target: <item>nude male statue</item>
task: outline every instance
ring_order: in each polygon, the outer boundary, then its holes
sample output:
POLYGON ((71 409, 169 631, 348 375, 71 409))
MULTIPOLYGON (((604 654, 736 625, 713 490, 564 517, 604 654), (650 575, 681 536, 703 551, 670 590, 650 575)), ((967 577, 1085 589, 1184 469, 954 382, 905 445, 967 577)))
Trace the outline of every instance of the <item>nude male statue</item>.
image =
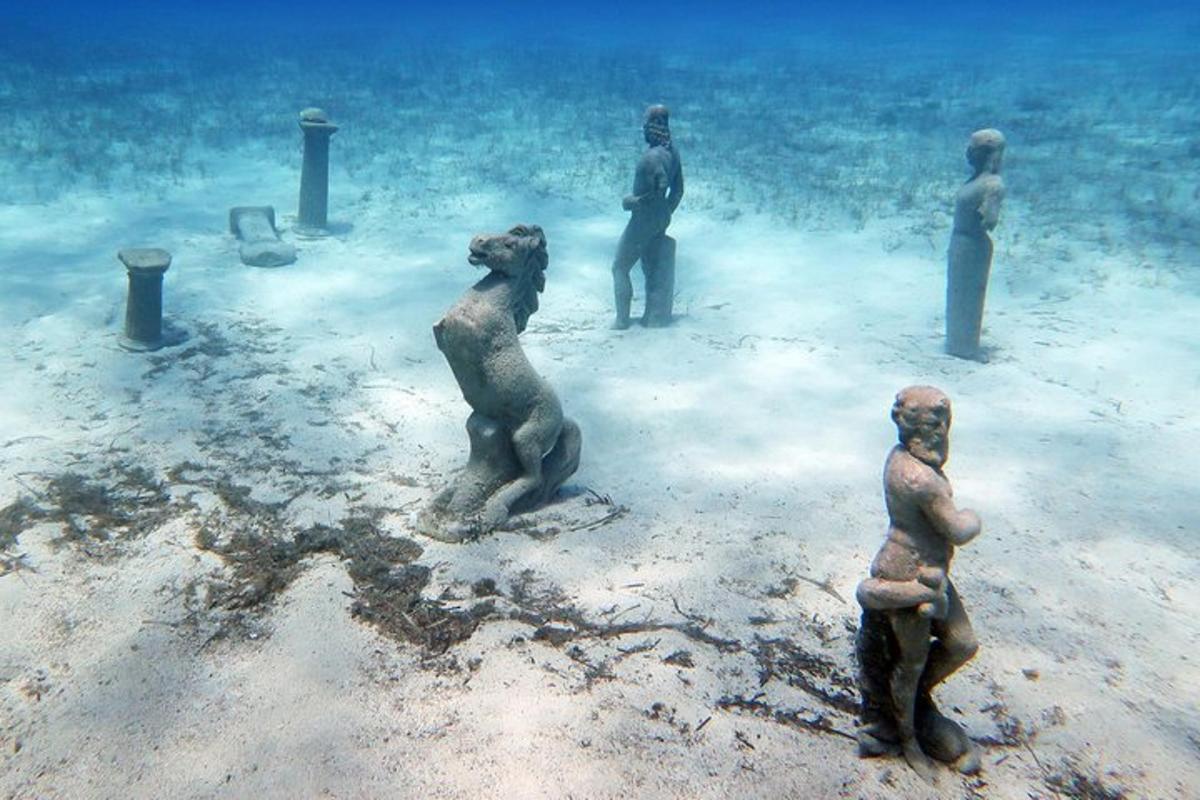
POLYGON ((950 484, 942 469, 948 457, 951 410, 949 398, 935 387, 915 386, 903 389, 897 396, 891 412, 901 440, 888 455, 884 471, 885 500, 890 519, 887 538, 871 565, 870 576, 859 585, 857 596, 865 611, 857 645, 863 694, 863 726, 858 735, 863 755, 879 755, 899 747, 910 766, 929 781, 934 774, 929 755, 953 764, 967 774, 979 770, 979 758, 970 740, 958 725, 940 714, 930 698, 931 690, 971 659, 979 647, 964 606, 948 574, 955 548, 973 540, 982 528, 976 512, 956 508, 950 484))
POLYGON ((1005 146, 1004 136, 998 130, 986 129, 973 133, 968 143, 967 160, 975 173, 957 193, 952 234, 948 254, 946 313, 946 353, 962 358, 980 360, 980 338, 984 305, 994 246, 988 233, 997 226, 1005 189, 1000 173, 1005 146))
POLYGON ((623 199, 623 209, 633 212, 620 240, 612 266, 616 314, 614 329, 627 329, 630 324, 630 308, 633 292, 630 273, 634 265, 641 259, 646 281, 646 310, 642 320, 645 326, 669 325, 673 293, 675 241, 665 233, 683 196, 684 184, 680 157, 671 139, 668 108, 662 105, 651 105, 644 113, 643 136, 650 147, 641 158, 636 169, 632 193, 623 199))

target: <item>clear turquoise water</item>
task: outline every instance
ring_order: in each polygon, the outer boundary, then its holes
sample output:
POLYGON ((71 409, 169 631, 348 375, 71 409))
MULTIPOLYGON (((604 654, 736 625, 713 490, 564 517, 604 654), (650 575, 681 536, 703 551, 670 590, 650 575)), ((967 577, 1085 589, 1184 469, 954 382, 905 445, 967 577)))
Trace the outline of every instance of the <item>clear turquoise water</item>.
POLYGON ((295 147, 291 120, 299 106, 321 105, 346 124, 337 164, 362 181, 386 189, 401 181, 440 193, 487 183, 603 204, 626 178, 625 154, 641 107, 656 100, 669 104, 697 184, 740 211, 768 211, 790 224, 813 224, 811 198, 821 198, 823 211, 859 222, 881 216, 918 214, 944 202, 944 188, 930 180, 962 172, 961 141, 976 127, 997 126, 1009 134, 1011 167, 1022 175, 1012 201, 1029 204, 1036 224, 1077 227, 1080 236, 1097 242, 1096 219, 1107 220, 1129 244, 1197 243, 1194 182, 1185 177, 1200 168, 1197 74, 1200 12, 1181 4, 1007 4, 1002 12, 940 3, 849 3, 831 11, 820 4, 580 4, 438 4, 398 11, 378 3, 222 3, 26 4, 0 10, 0 94, 13 131, 1 158, 0 201, 46 200, 72 188, 160 186, 220 171, 220 155, 261 147, 267 158, 289 164, 295 147), (524 165, 545 158, 565 168, 572 180, 530 178, 524 165), (475 153, 477 172, 441 169, 444 154, 475 153))

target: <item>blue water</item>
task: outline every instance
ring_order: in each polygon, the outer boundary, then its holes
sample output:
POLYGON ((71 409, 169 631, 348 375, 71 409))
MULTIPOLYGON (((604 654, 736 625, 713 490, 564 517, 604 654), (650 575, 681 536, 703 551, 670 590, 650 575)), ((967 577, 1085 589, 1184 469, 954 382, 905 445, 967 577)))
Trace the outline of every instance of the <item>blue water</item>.
POLYGON ((0 18, 66 32, 78 26, 98 37, 116 32, 137 33, 149 30, 184 31, 210 27, 228 34, 262 34, 261 27, 322 34, 332 30, 384 33, 407 31, 469 39, 501 31, 535 41, 578 34, 602 42, 655 39, 685 41, 701 32, 722 40, 784 37, 815 29, 849 36, 867 29, 903 29, 919 38, 920 31, 975 31, 982 29, 1011 34, 1128 32, 1150 26, 1181 26, 1180 34, 1188 36, 1187 26, 1197 24, 1197 12, 1192 4, 1167 0, 1140 2, 1006 2, 1003 6, 912 0, 905 2, 754 2, 734 4, 717 0, 648 3, 623 0, 589 3, 573 3, 544 0, 516 3, 490 2, 449 2, 399 5, 385 2, 291 2, 279 0, 246 3, 229 0, 193 0, 166 4, 150 0, 114 3, 52 2, 7 3, 0 18))
POLYGON ((1177 236, 1191 225, 1182 197, 1168 197, 1153 175, 1164 162, 1196 165, 1197 149, 1189 143, 1196 118, 1200 11, 1185 3, 1008 3, 1002 8, 961 3, 552 3, 438 3, 419 6, 356 2, 219 2, 7 3, 0 11, 0 90, 7 116, 20 121, 15 141, 1 156, 18 175, 0 190, 0 199, 44 198, 62 189, 106 181, 115 163, 137 164, 138 180, 199 175, 197 147, 228 151, 252 141, 283 149, 292 131, 266 120, 320 104, 365 135, 343 136, 345 168, 362 170, 419 150, 426 133, 447 125, 473 136, 472 115, 510 109, 533 153, 574 138, 579 144, 556 157, 578 161, 583 171, 627 140, 642 105, 659 100, 673 106, 689 161, 736 193, 744 182, 762 180, 786 219, 791 192, 830 192, 860 166, 859 183, 881 177, 867 162, 897 161, 888 192, 917 183, 928 167, 957 172, 962 137, 987 124, 1009 131, 1014 163, 1025 157, 1035 192, 1079 191, 1057 181, 1057 172, 1085 138, 1129 169, 1117 182, 1131 187, 1112 213, 1161 226, 1145 236, 1177 236), (780 181, 782 165, 805 171, 803 153, 830 153, 846 144, 838 132, 873 141, 830 156, 837 175, 811 174, 799 182, 780 181), (888 147, 901 148, 912 159, 891 159, 888 147))

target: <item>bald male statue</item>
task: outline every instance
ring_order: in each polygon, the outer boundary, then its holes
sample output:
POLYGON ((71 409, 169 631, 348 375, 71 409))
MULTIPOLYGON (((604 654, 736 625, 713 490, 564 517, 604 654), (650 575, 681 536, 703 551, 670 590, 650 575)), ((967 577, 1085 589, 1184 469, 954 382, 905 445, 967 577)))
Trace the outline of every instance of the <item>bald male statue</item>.
POLYGON ((972 658, 979 647, 967 613, 948 574, 955 549, 978 536, 982 527, 977 513, 954 506, 952 488, 942 469, 948 457, 951 408, 948 396, 931 386, 911 386, 898 393, 890 415, 898 428, 899 442, 888 455, 884 471, 885 500, 890 520, 886 539, 871 565, 870 576, 858 586, 857 597, 864 610, 856 647, 859 661, 863 727, 859 731, 860 753, 870 756, 899 751, 919 775, 932 782, 935 773, 929 756, 951 764, 965 774, 979 771, 979 757, 969 738, 956 723, 941 715, 930 697, 933 689, 972 658))
POLYGON ((651 327, 670 324, 674 287, 675 240, 665 234, 683 195, 684 185, 680 157, 671 139, 668 108, 662 105, 652 105, 645 111, 642 134, 650 147, 642 156, 636 169, 632 193, 623 199, 623 208, 632 213, 620 240, 612 266, 616 315, 613 327, 621 331, 629 327, 633 290, 630 273, 634 265, 641 259, 646 283, 646 300, 642 324, 651 327))

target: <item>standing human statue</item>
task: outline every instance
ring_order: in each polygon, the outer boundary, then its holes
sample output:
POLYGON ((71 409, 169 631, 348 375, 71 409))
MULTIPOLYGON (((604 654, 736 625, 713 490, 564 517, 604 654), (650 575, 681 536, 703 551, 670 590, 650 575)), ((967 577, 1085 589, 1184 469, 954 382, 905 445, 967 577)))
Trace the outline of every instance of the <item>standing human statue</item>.
POLYGON ((969 140, 966 157, 975 173, 957 193, 952 234, 949 248, 946 302, 946 352, 956 357, 981 360, 980 339, 984 305, 994 246, 988 233, 997 225, 1005 190, 1000 173, 1005 147, 1005 138, 998 130, 986 129, 973 133, 969 140))
POLYGON ((646 296, 642 324, 651 327, 667 326, 671 322, 674 293, 675 241, 666 231, 683 195, 684 185, 680 157, 671 139, 668 108, 662 105, 651 105, 645 112, 643 123, 644 137, 649 146, 637 164, 632 193, 623 199, 623 208, 632 213, 620 240, 612 266, 616 315, 614 329, 627 329, 630 324, 630 312, 633 290, 630 274, 634 265, 640 260, 645 278, 646 296))
POLYGON ((955 508, 951 486, 943 470, 948 454, 951 407, 949 397, 932 386, 912 386, 899 391, 891 412, 900 440, 888 455, 884 469, 884 494, 890 520, 886 539, 872 563, 869 577, 859 584, 856 595, 863 611, 855 648, 859 667, 862 727, 857 732, 861 756, 902 753, 911 767, 927 781, 934 781, 933 758, 952 765, 966 775, 980 770, 979 754, 964 729, 938 711, 930 692, 973 657, 979 647, 969 619, 948 572, 956 547, 968 543, 981 532, 980 518, 974 511, 955 508))

